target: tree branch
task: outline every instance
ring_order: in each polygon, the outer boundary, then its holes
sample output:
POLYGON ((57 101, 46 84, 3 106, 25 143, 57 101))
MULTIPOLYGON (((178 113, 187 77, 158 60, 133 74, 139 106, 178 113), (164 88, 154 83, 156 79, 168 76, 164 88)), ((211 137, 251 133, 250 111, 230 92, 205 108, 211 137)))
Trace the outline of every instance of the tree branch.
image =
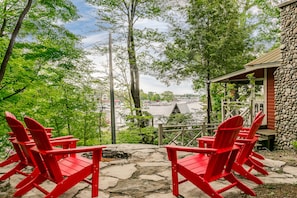
POLYGON ((13 93, 9 95, 4 97, 3 99, 2 97, 2 101, 12 97, 13 96, 18 94, 24 91, 27 87, 28 86, 26 86, 22 88, 17 90, 13 93))

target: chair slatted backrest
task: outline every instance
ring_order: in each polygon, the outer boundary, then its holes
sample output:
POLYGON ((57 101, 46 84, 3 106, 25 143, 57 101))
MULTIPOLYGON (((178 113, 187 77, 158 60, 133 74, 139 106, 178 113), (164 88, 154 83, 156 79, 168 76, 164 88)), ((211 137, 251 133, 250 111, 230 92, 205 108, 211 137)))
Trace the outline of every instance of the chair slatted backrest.
MULTIPOLYGON (((57 182, 63 181, 63 177, 61 171, 59 167, 58 162, 56 157, 52 155, 41 154, 39 153, 33 152, 34 158, 34 159, 37 163, 37 165, 42 174, 49 174, 47 178, 51 178, 57 182)), ((39 151, 44 151, 44 152, 48 151, 53 150, 53 146, 51 144, 45 128, 39 123, 33 119, 26 116, 24 120, 34 140, 39 151)))
MULTIPOLYGON (((218 127, 218 128, 213 145, 213 149, 214 148, 218 149, 216 153, 210 156, 209 162, 204 177, 207 181, 213 181, 221 177, 221 176, 225 170, 236 139, 239 132, 242 127, 243 123, 243 118, 240 116, 234 116, 221 123, 218 127)), ((230 165, 229 168, 231 168, 230 165)), ((227 170, 230 171, 232 170, 227 170)))
POLYGON ((248 132, 247 137, 246 135, 246 139, 250 139, 254 138, 256 133, 260 127, 262 123, 265 116, 266 115, 261 113, 261 115, 256 116, 255 119, 252 124, 249 131, 248 132))
MULTIPOLYGON (((9 126, 18 142, 22 143, 29 142, 30 140, 29 135, 28 137, 27 131, 23 124, 18 120, 17 120, 15 116, 9 112, 5 112, 5 117, 9 126)), ((31 157, 29 153, 28 149, 25 145, 21 144, 19 144, 19 147, 21 147, 21 151, 23 156, 29 162, 27 163, 32 163, 31 157)), ((20 157, 21 159, 23 158, 21 157, 20 157)))

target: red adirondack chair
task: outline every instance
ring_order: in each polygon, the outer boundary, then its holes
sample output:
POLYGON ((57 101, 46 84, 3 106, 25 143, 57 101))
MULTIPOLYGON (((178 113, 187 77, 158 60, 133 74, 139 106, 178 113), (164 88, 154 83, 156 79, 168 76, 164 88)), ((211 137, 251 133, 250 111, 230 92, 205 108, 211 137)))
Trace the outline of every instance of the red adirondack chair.
MULTIPOLYGON (((264 169, 264 165, 260 162, 253 158, 253 149, 258 139, 258 136, 255 136, 256 132, 259 128, 260 127, 262 122, 265 115, 261 113, 254 121, 248 131, 243 132, 243 134, 239 135, 239 138, 237 138, 235 144, 239 146, 240 148, 237 156, 233 164, 232 169, 236 172, 237 172, 242 176, 258 184, 263 184, 263 182, 257 177, 251 173, 252 170, 256 170, 264 175, 268 175, 268 172, 264 169), (246 166, 247 164, 248 168, 246 166)), ((213 147, 214 141, 214 137, 203 137, 197 139, 198 144, 200 148, 205 147, 205 146, 209 148, 213 147)))
POLYGON ((25 117, 24 120, 37 146, 31 149, 35 161, 40 173, 31 175, 31 181, 21 188, 20 188, 15 192, 14 196, 21 196, 34 188, 36 188, 45 194, 45 198, 53 197, 57 197, 62 194, 81 181, 84 181, 92 185, 92 197, 98 197, 99 169, 99 164, 102 154, 102 150, 106 146, 97 146, 78 148, 62 149, 54 149, 47 135, 44 127, 32 118, 25 117), (49 192, 40 186, 46 179, 56 183, 56 186, 49 192), (85 152, 92 152, 93 156, 92 160, 88 159, 76 154, 85 152), (88 181, 87 177, 92 174, 92 179, 88 181), (63 154, 64 158, 58 158, 56 157, 63 154))
MULTIPOLYGON (((238 135, 239 138, 247 138, 247 136, 249 135, 249 138, 252 136, 250 135, 249 134, 251 134, 253 133, 250 133, 250 131, 251 127, 243 127, 240 131, 238 135)), ((253 150, 251 153, 251 157, 252 156, 261 160, 262 160, 266 159, 262 155, 258 153, 253 150)), ((250 125, 252 126, 254 122, 255 122, 257 118, 264 115, 264 116, 266 115, 261 112, 263 111, 259 111, 254 118, 253 123, 250 125)), ((257 163, 261 166, 263 166, 263 164, 257 160, 255 160, 255 163, 257 163)), ((211 136, 204 136, 204 138, 211 137, 209 138, 214 138, 211 136)), ((259 137, 261 136, 257 134, 253 134, 255 136, 258 137, 259 137)), ((216 131, 217 130, 213 131, 216 132, 216 131)), ((207 143, 206 141, 205 143, 207 143)))
MULTIPOLYGON (((15 135, 13 131, 9 132, 8 131, 9 139, 9 140, 12 144, 14 148, 14 151, 12 151, 12 154, 7 157, 8 158, 1 162, 0 163, 0 167, 3 167, 16 162, 20 161, 19 154, 20 156, 20 152, 19 149, 17 145, 14 145, 13 141, 15 140, 15 135)), ((16 119, 15 115, 7 111, 5 113, 5 117, 8 117, 16 119)), ((50 137, 51 135, 52 128, 47 128, 47 131, 49 135, 50 137)), ((28 137, 31 138, 29 134, 28 133, 28 137)))
MULTIPOLYGON (((26 178, 16 185, 16 188, 19 188, 26 184, 30 180, 29 173, 22 170, 27 166, 32 167, 34 173, 36 167, 32 157, 30 148, 35 145, 34 141, 30 138, 27 130, 21 122, 12 114, 8 112, 5 112, 5 116, 8 124, 12 131, 10 134, 12 136, 11 140, 14 148, 16 152, 17 158, 19 159, 17 164, 10 170, 0 177, 0 180, 4 180, 10 177, 15 174, 20 174, 26 177, 26 178)), ((63 136, 65 137, 51 138, 52 144, 63 146, 65 148, 71 148, 76 147, 76 143, 79 139, 73 139, 72 136, 63 136)))
MULTIPOLYGON (((257 117, 251 126, 250 130, 247 133, 247 135, 236 140, 240 146, 240 150, 234 164, 233 165, 232 169, 248 179, 258 184, 263 184, 263 182, 257 177, 252 174, 251 171, 254 170, 264 175, 268 175, 268 172, 264 169, 264 165, 259 161, 254 158, 253 158, 256 154, 253 150, 258 140, 258 136, 256 136, 256 131, 258 130, 262 123, 264 116, 265 118, 265 113, 257 117), (248 169, 243 165, 247 165, 249 167, 248 169)), ((261 156, 259 155, 257 153, 257 156, 261 156)))
MULTIPOLYGON (((244 128, 240 131, 239 136, 239 137, 244 138, 246 138, 249 133, 249 132, 251 128, 252 127, 242 127, 244 128)), ((264 156, 263 156, 260 154, 254 151, 252 151, 251 155, 256 158, 261 159, 259 160, 263 160, 265 159, 264 156)), ((257 118, 263 115, 266 115, 261 111, 259 111, 254 118, 252 125, 256 120, 257 118)), ((256 160, 256 162, 259 162, 259 166, 260 165, 262 164, 262 166, 264 165, 262 163, 256 160)), ((255 135, 256 137, 260 137, 260 135, 256 134, 255 135)))
POLYGON ((179 184, 184 182, 189 181, 195 185, 212 198, 222 198, 221 193, 235 186, 247 194, 255 196, 255 192, 235 177, 231 171, 232 166, 239 149, 234 143, 241 128, 243 123, 243 118, 240 116, 235 116, 230 118, 219 125, 213 144, 213 148, 198 148, 174 146, 166 146, 168 157, 171 162, 172 168, 172 175, 173 195, 180 196, 179 191, 179 184), (224 179, 231 183, 220 189, 215 189, 210 183, 220 179, 224 179), (178 159, 177 151, 196 153, 198 153, 181 159, 178 159), (186 179, 179 181, 177 174, 180 174, 186 179))

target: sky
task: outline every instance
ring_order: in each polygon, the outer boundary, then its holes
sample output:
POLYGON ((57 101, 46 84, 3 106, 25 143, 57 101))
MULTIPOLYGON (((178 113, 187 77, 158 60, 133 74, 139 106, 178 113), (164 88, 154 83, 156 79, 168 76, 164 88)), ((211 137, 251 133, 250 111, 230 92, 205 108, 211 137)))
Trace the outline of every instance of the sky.
MULTIPOLYGON (((73 0, 72 2, 77 6, 80 17, 77 21, 74 21, 65 25, 67 29, 74 33, 82 36, 82 42, 84 47, 88 50, 93 46, 100 43, 104 44, 104 43, 108 44, 108 32, 104 32, 100 31, 96 25, 97 10, 96 7, 90 5, 85 2, 85 0, 73 0)), ((179 85, 175 84, 170 84, 172 85, 168 87, 162 83, 152 76, 144 75, 140 74, 140 88, 146 93, 150 92, 161 93, 165 91, 171 91, 175 94, 191 94, 195 93, 192 88, 192 84, 191 80, 181 82, 179 85)), ((154 25, 155 28, 159 24, 152 24, 152 21, 147 20, 143 20, 139 25, 144 27, 148 27, 154 25)), ((105 57, 102 61, 106 61, 105 57)), ((98 64, 98 57, 96 61, 98 64)))

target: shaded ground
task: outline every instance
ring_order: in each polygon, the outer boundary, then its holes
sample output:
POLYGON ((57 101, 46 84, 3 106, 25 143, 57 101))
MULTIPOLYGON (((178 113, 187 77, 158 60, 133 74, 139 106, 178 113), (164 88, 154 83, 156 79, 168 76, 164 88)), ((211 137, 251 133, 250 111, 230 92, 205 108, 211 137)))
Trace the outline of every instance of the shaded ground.
MULTIPOLYGON (((265 185, 261 185, 254 189, 257 195, 257 197, 264 198, 296 198, 297 196, 297 184, 263 184, 265 185)), ((272 152, 268 151, 259 151, 259 154, 260 153, 266 157, 266 158, 274 160, 278 160, 286 162, 287 164, 288 165, 297 167, 297 153, 293 151, 283 151, 277 150, 272 152)), ((240 195, 236 194, 237 195, 230 195, 225 198, 252 198, 252 196, 241 194, 240 195)))

